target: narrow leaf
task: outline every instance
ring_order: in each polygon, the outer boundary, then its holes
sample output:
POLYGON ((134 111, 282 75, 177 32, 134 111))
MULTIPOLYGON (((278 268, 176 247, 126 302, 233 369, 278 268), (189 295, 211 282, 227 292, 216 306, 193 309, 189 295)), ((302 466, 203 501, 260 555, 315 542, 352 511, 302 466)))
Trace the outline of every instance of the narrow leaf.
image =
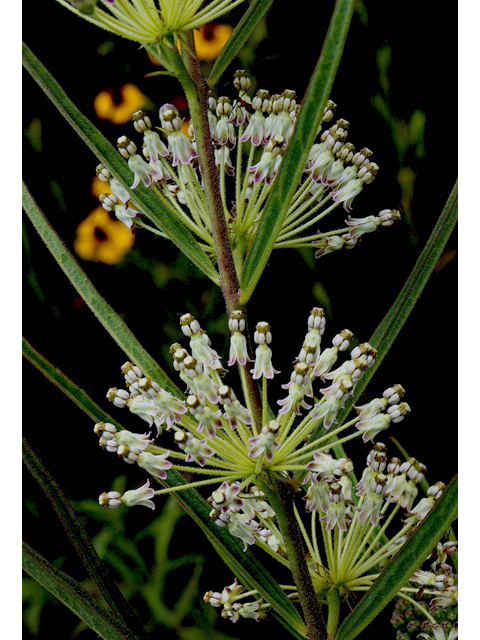
POLYGON ((410 577, 422 564, 448 529, 457 516, 457 493, 458 489, 457 476, 451 482, 440 500, 415 533, 405 544, 401 550, 392 560, 378 579, 343 623, 334 640, 353 640, 364 629, 368 626, 371 622, 408 581, 410 577))
POLYGON ((56 367, 35 350, 25 338, 22 338, 22 350, 23 356, 41 372, 48 380, 54 384, 84 411, 90 418, 96 422, 109 422, 118 428, 122 428, 115 420, 98 405, 80 388, 56 367))
POLYGON ((369 380, 380 364, 406 321, 425 287, 434 269, 457 222, 458 212, 458 184, 457 181, 435 226, 410 275, 394 303, 370 339, 370 343, 379 351, 374 365, 360 381, 359 387, 361 391, 367 385, 369 380))
POLYGON ((102 607, 98 603, 78 582, 54 566, 27 544, 23 542, 22 561, 23 569, 41 585, 71 610, 101 637, 105 640, 139 640, 121 621, 117 619, 102 607))
POLYGON ((101 323, 132 361, 136 363, 146 375, 153 379, 161 386, 181 398, 181 393, 160 367, 143 348, 123 321, 106 302, 95 288, 43 215, 25 186, 23 184, 23 200, 24 208, 31 221, 64 272, 83 299, 101 323))
POLYGON ((227 68, 244 45, 272 4, 273 0, 254 0, 249 7, 238 23, 221 51, 214 64, 207 82, 211 88, 216 84, 227 68))
MULTIPOLYGON (((83 114, 68 97, 61 87, 26 45, 23 45, 23 65, 73 128, 92 151, 98 159, 125 188, 129 189, 133 179, 133 174, 118 152, 113 146, 103 135, 83 114)), ((219 284, 219 276, 209 259, 189 230, 179 221, 172 210, 161 202, 151 191, 140 184, 132 193, 131 199, 132 205, 146 215, 161 231, 165 233, 184 254, 206 275, 215 283, 219 284)))
MULTIPOLYGON (((378 353, 373 366, 367 370, 356 385, 354 395, 346 402, 345 407, 337 415, 338 427, 342 424, 377 370, 409 316, 427 283, 429 278, 433 271, 457 222, 458 206, 458 183, 456 183, 436 224, 410 275, 395 301, 371 337, 369 343, 377 349, 378 353)), ((320 426, 311 436, 311 441, 317 438, 322 427, 320 426)), ((295 478, 300 481, 305 474, 297 473, 295 478)))
POLYGON ((139 638, 145 638, 146 634, 139 619, 132 608, 110 576, 106 567, 96 552, 81 522, 67 499, 52 476, 35 454, 25 439, 22 441, 22 456, 25 464, 46 494, 56 511, 69 537, 88 572, 99 588, 112 610, 123 620, 126 625, 135 631, 139 638))
POLYGON ((245 304, 250 297, 262 273, 270 255, 291 201, 300 181, 309 151, 315 139, 338 67, 343 50, 354 7, 355 0, 337 0, 323 49, 304 97, 292 138, 289 143, 268 200, 254 241, 246 259, 241 286, 242 292, 239 304, 245 304))

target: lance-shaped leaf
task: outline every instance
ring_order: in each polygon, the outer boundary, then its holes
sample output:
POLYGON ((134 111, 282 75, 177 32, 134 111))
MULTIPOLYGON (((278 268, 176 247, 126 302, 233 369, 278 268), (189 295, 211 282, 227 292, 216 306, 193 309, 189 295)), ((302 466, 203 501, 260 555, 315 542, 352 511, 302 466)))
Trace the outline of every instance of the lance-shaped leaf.
MULTIPOLYGON (((438 220, 408 279, 391 307, 371 337, 369 343, 377 349, 378 353, 373 366, 368 369, 356 385, 354 395, 346 402, 345 407, 337 415, 338 427, 342 424, 363 391, 380 365, 410 314, 427 283, 457 222, 458 210, 458 184, 456 183, 438 220)), ((319 437, 322 427, 321 425, 310 437, 311 441, 319 437)), ((302 480, 305 473, 301 472, 296 475, 297 480, 302 480)))
POLYGON ((307 156, 316 136, 342 54, 355 3, 354 0, 337 0, 323 48, 304 97, 294 132, 286 150, 253 243, 246 259, 242 280, 240 304, 245 304, 250 297, 263 271, 272 250, 293 196, 296 190, 305 167, 307 156))
MULTIPOLYGON (((175 497, 199 526, 225 562, 236 576, 247 585, 256 590, 272 605, 273 615, 297 638, 304 637, 304 625, 295 607, 280 588, 276 580, 255 557, 250 551, 243 553, 243 545, 226 531, 213 523, 210 519, 210 507, 194 488, 173 492, 175 497)), ((43 374, 54 382, 59 389, 63 391, 94 421, 104 420, 105 413, 72 381, 67 378, 59 369, 55 368, 42 356, 27 346, 28 357, 43 374)), ((169 470, 165 481, 160 482, 165 487, 182 487, 187 483, 176 470, 169 470)))
MULTIPOLYGON (((84 115, 68 97, 61 87, 26 45, 23 45, 23 64, 28 71, 64 117, 101 162, 122 185, 128 190, 132 182, 133 175, 129 168, 116 149, 84 115)), ((189 230, 178 220, 173 209, 158 199, 151 191, 140 184, 132 193, 131 199, 132 205, 146 215, 162 232, 166 234, 185 255, 206 275, 215 283, 219 284, 219 276, 209 259, 189 230)))
POLYGON ((369 625, 372 621, 408 581, 411 576, 422 564, 448 529, 457 516, 457 498, 458 486, 456 476, 446 489, 444 494, 431 512, 415 533, 405 544, 401 550, 392 560, 370 589, 343 623, 334 640, 353 640, 364 629, 369 625))
POLYGON ((249 7, 236 26, 217 58, 211 71, 208 81, 209 86, 213 87, 218 81, 227 68, 244 45, 272 4, 273 0, 254 0, 249 7))
POLYGON ((161 386, 178 397, 182 397, 182 394, 161 368, 144 349, 123 321, 108 304, 99 293, 70 253, 38 207, 25 186, 23 184, 23 206, 32 223, 58 263, 77 291, 105 328, 134 363, 138 365, 146 375, 154 380, 161 386))
POLYGON ((101 637, 105 640, 138 640, 138 636, 133 633, 124 623, 106 610, 75 580, 65 573, 54 566, 27 544, 23 542, 22 557, 22 565, 24 570, 41 585, 70 609, 101 637))
POLYGON ((84 411, 92 420, 106 422, 113 424, 117 429, 122 428, 113 418, 98 405, 80 388, 56 367, 45 358, 37 351, 33 347, 25 338, 22 338, 22 355, 41 372, 48 380, 54 384, 84 411))
POLYGON ((135 631, 139 638, 146 638, 146 633, 139 619, 109 574, 106 567, 96 552, 83 526, 68 500, 52 476, 35 454, 25 439, 22 441, 22 455, 24 463, 49 498, 78 554, 82 560, 88 572, 104 596, 107 602, 117 616, 121 618, 128 627, 135 631))

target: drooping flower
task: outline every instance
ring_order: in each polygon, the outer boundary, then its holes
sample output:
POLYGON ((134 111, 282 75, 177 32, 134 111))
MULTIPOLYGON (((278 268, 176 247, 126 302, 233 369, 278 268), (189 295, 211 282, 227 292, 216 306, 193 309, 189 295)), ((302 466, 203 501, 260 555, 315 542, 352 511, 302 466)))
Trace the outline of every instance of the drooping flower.
MULTIPOLYGON (((259 89, 253 97, 249 96, 250 80, 244 69, 234 73, 233 81, 236 97, 208 95, 208 120, 215 161, 219 174, 220 197, 227 215, 227 230, 233 250, 243 256, 253 240, 264 215, 267 201, 301 109, 293 90, 271 95, 267 90, 259 89), (247 162, 243 160, 242 146, 248 142, 250 146, 247 162)), ((365 147, 356 153, 352 143, 346 139, 349 128, 348 122, 341 118, 334 124, 330 124, 336 105, 328 100, 316 141, 309 151, 302 176, 275 241, 274 248, 290 248, 313 247, 317 258, 342 249, 351 249, 357 246, 363 235, 378 228, 391 226, 400 217, 397 211, 384 209, 376 216, 347 219, 343 228, 312 231, 315 225, 336 210, 340 212, 342 203, 347 211, 351 210, 353 201, 365 187, 374 180, 379 167, 372 161, 372 152, 365 147)), ((175 105, 168 103, 159 108, 161 128, 155 127, 152 117, 143 110, 136 111, 132 118, 136 132, 142 136, 142 158, 135 143, 126 136, 120 138, 119 150, 133 172, 132 189, 142 182, 195 235, 208 255, 215 261, 216 254, 203 179, 203 170, 200 166, 194 125, 187 125, 175 105)), ((116 182, 111 182, 112 191, 124 205, 128 198, 116 182)), ((232 357, 237 349, 244 351, 241 336, 235 332, 232 357)))
MULTIPOLYGON (((170 408, 168 431, 159 430, 157 444, 149 434, 136 434, 101 421, 94 426, 101 447, 116 454, 131 465, 137 464, 159 480, 166 481, 168 470, 198 474, 201 479, 181 484, 168 485, 151 493, 149 485, 123 498, 117 491, 102 494, 100 503, 113 508, 122 503, 150 506, 154 496, 191 487, 216 486, 208 499, 211 521, 242 542, 244 549, 256 544, 272 556, 285 560, 286 548, 276 514, 269 501, 269 483, 272 477, 294 482, 295 471, 304 477, 296 486, 304 491, 305 511, 311 519, 310 528, 301 525, 310 556, 307 563, 317 593, 324 593, 334 585, 345 594, 368 590, 386 564, 420 525, 446 488, 440 481, 429 487, 427 495, 416 503, 418 485, 425 479, 426 467, 412 458, 403 462, 394 457, 389 462, 384 444, 376 443, 368 454, 366 466, 354 488, 351 476, 353 468, 352 460, 333 453, 336 445, 370 433, 376 426, 371 422, 386 415, 390 426, 402 421, 410 410, 402 400, 406 391, 398 384, 388 387, 381 397, 356 408, 354 418, 332 429, 335 412, 368 368, 372 367, 377 351, 367 342, 352 349, 348 358, 334 370, 315 376, 314 370, 322 355, 320 348, 325 329, 325 312, 313 307, 308 317, 307 331, 294 366, 293 385, 311 387, 316 395, 324 395, 313 409, 300 403, 281 403, 287 410, 280 410, 272 420, 264 406, 261 417, 241 405, 233 390, 219 378, 224 371, 217 352, 211 346, 198 321, 188 313, 181 316, 180 327, 192 350, 199 339, 198 360, 177 342, 171 348, 175 368, 188 386, 185 400, 172 395, 143 373, 135 363, 127 363, 122 368, 127 389, 110 388, 107 396, 117 408, 127 408, 141 418, 155 425, 163 402, 170 408), (196 393, 199 378, 205 391, 203 398, 196 393), (329 380, 330 387, 313 390, 316 384, 329 380), (216 393, 215 400, 208 400, 207 393, 216 393), (200 354, 204 345, 209 345, 208 352, 200 354), (167 446, 166 437, 174 447, 167 446)), ((456 545, 440 545, 433 556, 430 570, 422 569, 412 576, 411 584, 400 588, 398 595, 412 600, 409 595, 420 586, 433 607, 448 608, 456 604, 457 589, 454 575, 446 562, 456 545)), ((224 615, 234 621, 268 610, 257 598, 249 606, 236 600, 257 593, 244 591, 237 582, 222 593, 210 592, 205 597, 214 606, 223 607, 224 615)), ((352 337, 348 330, 336 334, 333 341, 336 357, 347 351, 352 337)), ((271 344, 270 324, 257 323, 256 342, 259 347, 271 344)), ((242 314, 231 314, 231 335, 244 328, 242 314)), ((263 376, 263 393, 272 379, 263 376)))
POLYGON ((122 503, 129 507, 136 506, 138 505, 147 507, 153 510, 155 509, 155 504, 151 499, 154 495, 154 489, 150 487, 150 482, 148 479, 143 486, 137 489, 126 491, 123 495, 116 491, 104 492, 99 498, 99 504, 111 508, 117 508, 122 503))
POLYGON ((275 370, 272 364, 272 352, 269 346, 272 340, 270 325, 266 322, 261 322, 257 324, 254 336, 254 341, 258 346, 255 352, 255 358, 254 367, 251 371, 255 380, 263 376, 268 379, 272 379, 279 371, 275 370))

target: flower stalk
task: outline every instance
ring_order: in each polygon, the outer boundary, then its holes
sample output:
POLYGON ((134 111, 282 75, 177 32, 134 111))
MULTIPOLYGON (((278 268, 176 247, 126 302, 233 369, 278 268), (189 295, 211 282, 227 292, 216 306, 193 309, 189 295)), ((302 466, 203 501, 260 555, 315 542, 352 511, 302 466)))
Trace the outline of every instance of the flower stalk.
POLYGON ((195 136, 200 162, 202 166, 205 195, 212 227, 212 232, 220 276, 220 284, 227 308, 229 314, 239 307, 239 282, 226 225, 224 207, 222 201, 218 170, 215 164, 214 150, 211 139, 207 108, 208 100, 208 86, 200 68, 199 61, 193 56, 194 46, 193 33, 185 33, 186 46, 182 47, 181 53, 184 66, 188 74, 189 82, 184 81, 184 74, 179 75, 189 106, 190 114, 195 131, 195 136))
POLYGON ((327 634, 325 623, 322 616, 321 607, 314 589, 311 577, 306 560, 303 538, 295 517, 293 497, 294 491, 293 486, 282 481, 270 475, 268 480, 260 485, 262 490, 268 498, 275 512, 286 549, 292 575, 298 594, 299 599, 305 619, 308 640, 327 640, 327 634))

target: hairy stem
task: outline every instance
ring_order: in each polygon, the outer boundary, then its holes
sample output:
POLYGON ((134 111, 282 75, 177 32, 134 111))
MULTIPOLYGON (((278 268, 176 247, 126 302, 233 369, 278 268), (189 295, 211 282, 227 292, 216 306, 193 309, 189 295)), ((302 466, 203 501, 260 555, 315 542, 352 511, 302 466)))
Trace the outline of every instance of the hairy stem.
POLYGON ((316 595, 307 565, 304 545, 300 530, 297 525, 294 510, 294 490, 292 486, 271 476, 267 482, 261 483, 261 488, 267 496, 276 514, 279 526, 286 549, 289 562, 307 627, 307 640, 326 640, 327 636, 325 624, 321 611, 321 607, 316 595))
POLYGON ((338 626, 340 607, 339 591, 337 586, 332 586, 330 590, 327 593, 328 616, 327 623, 327 628, 328 640, 332 640, 336 633, 338 626))
POLYGON ((179 78, 184 88, 189 106, 190 114, 195 130, 195 137, 201 165, 205 194, 212 226, 212 231, 220 276, 220 284, 229 315, 234 310, 239 308, 239 283, 231 248, 221 195, 221 190, 217 168, 215 164, 214 149, 210 135, 207 107, 208 101, 208 86, 206 80, 201 72, 199 62, 191 53, 194 49, 192 34, 187 34, 187 46, 182 46, 182 58, 190 80, 189 84, 185 83, 179 78))
MULTIPOLYGON (((211 138, 207 112, 208 92, 208 86, 204 77, 201 72, 199 63, 192 53, 194 46, 192 34, 187 34, 187 46, 182 46, 182 60, 177 61, 178 72, 177 76, 185 91, 194 128, 199 158, 202 168, 203 183, 208 210, 212 225, 212 232, 220 277, 220 284, 228 314, 234 310, 240 308, 239 301, 240 291, 237 271, 228 233, 222 201, 219 177, 217 168, 215 164, 214 149, 211 138)), ((257 424, 261 424, 261 401, 258 388, 251 376, 250 368, 246 366, 244 371, 246 387, 251 403, 253 416, 257 424)))

